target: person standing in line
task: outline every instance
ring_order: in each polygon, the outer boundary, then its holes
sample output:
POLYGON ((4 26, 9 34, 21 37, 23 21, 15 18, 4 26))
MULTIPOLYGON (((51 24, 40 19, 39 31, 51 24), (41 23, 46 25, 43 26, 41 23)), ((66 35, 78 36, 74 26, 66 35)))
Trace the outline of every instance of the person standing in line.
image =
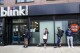
POLYGON ((57 42, 56 46, 59 47, 61 47, 61 38, 63 35, 64 31, 59 28, 61 27, 57 27, 57 31, 58 29, 57 34, 57 42))
POLYGON ((67 43, 69 48, 72 47, 73 47, 73 33, 69 27, 66 31, 66 33, 65 33, 67 37, 67 43))
POLYGON ((49 33, 47 28, 45 28, 45 31, 43 35, 44 46, 46 49, 46 47, 48 36, 49 33))
POLYGON ((28 43, 29 35, 28 29, 27 29, 24 36, 24 48, 28 47, 28 43))

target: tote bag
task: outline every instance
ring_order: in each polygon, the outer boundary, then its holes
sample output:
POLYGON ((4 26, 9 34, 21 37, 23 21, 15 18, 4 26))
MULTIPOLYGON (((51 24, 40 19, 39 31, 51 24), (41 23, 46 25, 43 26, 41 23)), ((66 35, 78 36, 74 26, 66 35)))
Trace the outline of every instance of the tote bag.
POLYGON ((47 34, 45 34, 44 36, 43 34, 43 39, 47 39, 47 34))

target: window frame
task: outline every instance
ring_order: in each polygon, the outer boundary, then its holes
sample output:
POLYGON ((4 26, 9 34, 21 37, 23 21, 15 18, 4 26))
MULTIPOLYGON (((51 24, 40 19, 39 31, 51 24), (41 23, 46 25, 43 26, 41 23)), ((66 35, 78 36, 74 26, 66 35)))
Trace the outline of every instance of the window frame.
POLYGON ((4 5, 4 0, 0 0, 0 5, 4 5), (3 1, 3 2, 2 3, 2 1, 3 1))
POLYGON ((19 1, 21 2, 17 2, 17 0, 16 1, 16 3, 31 3, 35 1, 33 0, 34 1, 30 1, 24 0, 24 2, 19 1))
POLYGON ((55 0, 45 0, 48 1, 57 1, 55 0))

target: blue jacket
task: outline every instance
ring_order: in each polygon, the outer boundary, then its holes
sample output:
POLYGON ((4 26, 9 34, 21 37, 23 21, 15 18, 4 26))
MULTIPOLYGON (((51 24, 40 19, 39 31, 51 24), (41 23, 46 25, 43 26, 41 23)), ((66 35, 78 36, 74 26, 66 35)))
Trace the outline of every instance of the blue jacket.
POLYGON ((68 36, 73 36, 73 32, 71 30, 67 29, 65 33, 67 37, 68 36))

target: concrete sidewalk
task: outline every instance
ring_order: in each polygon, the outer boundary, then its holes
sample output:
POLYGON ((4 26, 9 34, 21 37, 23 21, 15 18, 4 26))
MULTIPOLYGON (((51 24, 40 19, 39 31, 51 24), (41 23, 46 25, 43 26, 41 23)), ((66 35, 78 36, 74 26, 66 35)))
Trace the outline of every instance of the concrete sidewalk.
POLYGON ((73 48, 69 48, 65 46, 66 47, 55 48, 51 46, 45 47, 47 48, 41 47, 31 46, 27 48, 23 48, 23 46, 21 45, 11 45, 7 46, 0 46, 0 53, 80 53, 80 46, 74 46, 73 48))

